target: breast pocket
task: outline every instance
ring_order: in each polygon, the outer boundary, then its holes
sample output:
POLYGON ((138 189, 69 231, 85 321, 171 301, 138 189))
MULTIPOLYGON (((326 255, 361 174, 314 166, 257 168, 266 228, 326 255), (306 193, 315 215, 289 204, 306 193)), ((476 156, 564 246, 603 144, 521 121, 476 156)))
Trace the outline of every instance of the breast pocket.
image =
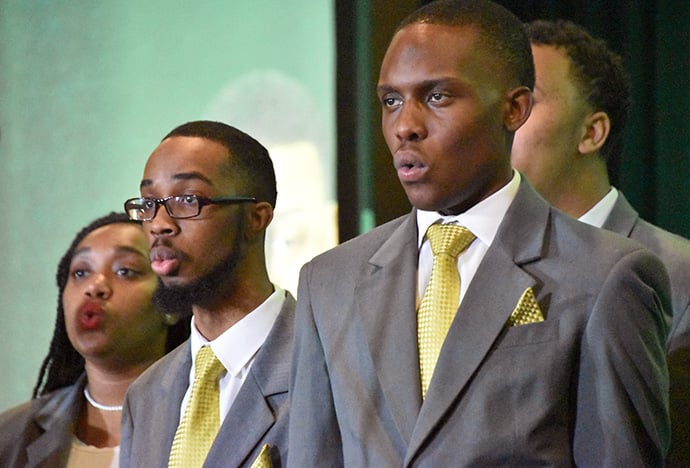
POLYGON ((547 320, 542 322, 517 326, 507 327, 497 341, 494 347, 495 351, 520 346, 526 346, 544 343, 557 340, 559 336, 559 322, 556 320, 547 320))

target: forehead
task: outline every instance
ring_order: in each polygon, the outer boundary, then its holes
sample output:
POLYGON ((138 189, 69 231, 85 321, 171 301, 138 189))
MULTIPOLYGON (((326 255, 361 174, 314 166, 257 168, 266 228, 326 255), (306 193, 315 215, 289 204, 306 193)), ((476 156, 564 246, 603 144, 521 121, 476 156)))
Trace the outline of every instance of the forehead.
POLYGON ((575 81, 571 74, 571 63, 565 50, 554 46, 546 45, 536 45, 532 44, 532 51, 535 64, 536 84, 536 89, 545 92, 557 94, 570 94, 575 92, 575 81))
POLYGON ((480 73, 495 74, 498 66, 496 58, 492 57, 489 50, 481 45, 479 30, 475 25, 454 26, 423 23, 413 23, 398 31, 393 38, 381 65, 380 84, 395 80, 414 81, 423 77, 427 79, 439 77, 472 76, 480 73))
POLYGON ((81 254, 88 252, 102 251, 113 252, 127 252, 138 253, 147 258, 148 244, 142 227, 132 223, 114 223, 96 229, 83 238, 77 247, 75 256, 81 254))
POLYGON ((176 136, 167 139, 160 143, 150 156, 145 167, 141 187, 166 187, 172 185, 198 184, 222 188, 228 183, 231 177, 230 164, 230 154, 226 147, 219 143, 205 138, 197 137, 176 136))

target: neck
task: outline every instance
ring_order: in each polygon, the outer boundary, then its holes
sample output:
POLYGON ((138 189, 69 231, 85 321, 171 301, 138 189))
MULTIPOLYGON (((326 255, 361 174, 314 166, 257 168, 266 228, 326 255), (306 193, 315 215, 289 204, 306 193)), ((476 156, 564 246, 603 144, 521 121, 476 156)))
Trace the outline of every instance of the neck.
POLYGON ((223 300, 211 305, 193 305, 194 322, 197 329, 207 340, 212 341, 263 303, 275 291, 267 276, 265 281, 249 284, 237 284, 235 289, 223 300))
POLYGON ((578 218, 587 212, 607 194, 611 187, 605 164, 598 155, 586 155, 580 161, 576 162, 568 169, 568 173, 554 178, 554 182, 550 188, 544 190, 542 194, 549 203, 574 218, 578 218))
POLYGON ((102 405, 112 409, 123 405, 126 392, 129 386, 151 362, 140 363, 121 369, 114 369, 97 364, 88 359, 85 364, 88 392, 95 405, 88 402, 86 396, 75 432, 78 439, 86 444, 98 447, 113 447, 120 444, 120 433, 121 411, 111 411, 97 407, 102 405))

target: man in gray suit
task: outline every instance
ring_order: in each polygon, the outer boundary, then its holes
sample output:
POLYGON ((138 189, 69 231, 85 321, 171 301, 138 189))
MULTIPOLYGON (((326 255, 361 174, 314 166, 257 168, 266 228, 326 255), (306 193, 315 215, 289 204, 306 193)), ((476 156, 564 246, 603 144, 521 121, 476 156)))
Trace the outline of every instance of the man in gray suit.
POLYGON ((535 101, 530 118, 516 133, 512 154, 513 166, 523 172, 543 197, 554 206, 586 223, 613 231, 637 241, 659 256, 669 273, 672 291, 672 324, 668 342, 668 360, 670 373, 672 440, 668 463, 687 467, 690 463, 690 434, 686 420, 690 403, 690 241, 666 231, 643 220, 620 191, 611 185, 611 179, 616 180, 622 157, 622 137, 630 106, 630 83, 620 57, 608 49, 604 42, 594 38, 582 28, 570 22, 538 20, 527 25, 536 69, 535 101))
MULTIPOLYGON (((149 157, 141 184, 141 196, 128 200, 124 206, 131 218, 142 221, 150 243, 152 267, 162 282, 158 299, 165 310, 192 310, 192 332, 189 340, 155 364, 129 388, 123 411, 120 467, 164 467, 168 465, 176 433, 192 395, 197 351, 209 346, 224 368, 217 380, 220 427, 209 449, 204 466, 249 466, 253 463, 282 466, 286 463, 287 441, 289 356, 292 350, 293 324, 295 301, 291 294, 272 284, 267 273, 264 254, 265 230, 271 221, 276 200, 276 185, 272 162, 265 148, 247 134, 220 122, 198 121, 181 125, 167 135, 149 157)), ((201 431, 192 421, 191 431, 201 431)))
POLYGON ((513 132, 529 117, 534 72, 529 43, 519 20, 501 6, 481 0, 439 0, 421 8, 401 23, 388 48, 381 67, 377 91, 382 107, 382 127, 399 178, 413 207, 412 212, 319 256, 305 266, 300 274, 291 388, 288 466, 656 466, 662 464, 669 435, 664 344, 668 330, 662 309, 670 306, 668 277, 659 259, 633 241, 580 223, 550 207, 509 164, 513 132), (459 306, 445 337, 424 398, 420 376, 417 308, 423 303, 432 257, 425 232, 437 222, 462 224, 477 237, 457 259, 460 282, 459 306))

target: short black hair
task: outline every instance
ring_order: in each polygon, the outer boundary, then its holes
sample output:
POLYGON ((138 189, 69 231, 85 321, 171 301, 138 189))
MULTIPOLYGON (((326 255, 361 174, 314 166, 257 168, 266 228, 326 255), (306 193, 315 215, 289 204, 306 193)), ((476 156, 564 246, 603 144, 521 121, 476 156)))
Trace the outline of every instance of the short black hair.
POLYGON ((204 138, 219 143, 225 147, 229 153, 231 166, 239 171, 241 177, 237 180, 249 191, 238 195, 254 197, 261 201, 267 201, 275 208, 277 194, 275 173, 272 161, 266 148, 254 138, 236 128, 221 122, 204 120, 188 122, 177 127, 165 136, 163 140, 176 136, 197 137, 204 138))
MULTIPOLYGON (((46 394, 52 391, 75 383, 84 371, 84 359, 71 344, 67 334, 64 317, 63 295, 69 276, 70 266, 77 247, 88 234, 101 227, 113 224, 132 224, 141 225, 141 222, 130 220, 126 213, 112 212, 93 221, 78 232, 58 264, 56 276, 56 282, 58 289, 57 311, 53 335, 48 354, 45 358, 39 371, 39 375, 32 394, 32 398, 46 394)), ((190 333, 189 320, 181 320, 169 327, 166 343, 166 352, 172 350, 188 338, 190 333)))
POLYGON ((533 90, 535 77, 534 66, 530 45, 524 30, 522 22, 512 13, 501 5, 485 0, 436 0, 418 9, 400 23, 396 32, 411 24, 418 23, 425 23, 452 26, 473 26, 478 29, 482 46, 493 53, 502 65, 506 77, 513 77, 515 86, 526 86, 533 90))
POLYGON ((539 20, 526 24, 527 34, 532 44, 550 46, 563 50, 570 61, 571 74, 577 87, 585 101, 596 111, 603 111, 609 116, 611 127, 609 135, 600 151, 601 156, 606 162, 611 179, 615 181, 622 157, 623 136, 632 103, 630 79, 623 65, 622 58, 607 47, 605 41, 593 37, 583 28, 569 21, 561 20, 554 21, 539 20))

